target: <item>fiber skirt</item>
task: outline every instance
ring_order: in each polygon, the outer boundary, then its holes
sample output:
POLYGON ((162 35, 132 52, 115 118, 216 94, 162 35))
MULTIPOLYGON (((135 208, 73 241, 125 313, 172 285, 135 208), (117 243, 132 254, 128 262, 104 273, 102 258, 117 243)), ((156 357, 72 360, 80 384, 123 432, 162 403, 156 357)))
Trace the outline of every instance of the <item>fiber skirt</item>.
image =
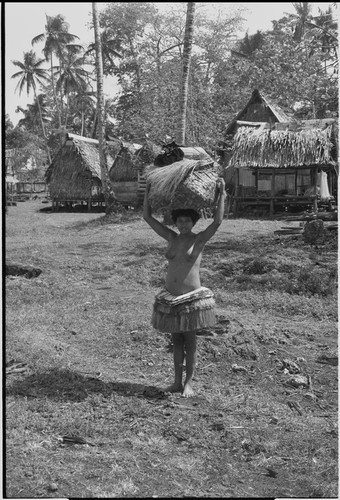
POLYGON ((167 290, 163 290, 156 295, 153 308, 152 321, 152 326, 162 332, 177 333, 194 331, 213 326, 216 320, 215 315, 215 303, 213 294, 211 290, 205 287, 201 288, 179 296, 172 295, 167 290))

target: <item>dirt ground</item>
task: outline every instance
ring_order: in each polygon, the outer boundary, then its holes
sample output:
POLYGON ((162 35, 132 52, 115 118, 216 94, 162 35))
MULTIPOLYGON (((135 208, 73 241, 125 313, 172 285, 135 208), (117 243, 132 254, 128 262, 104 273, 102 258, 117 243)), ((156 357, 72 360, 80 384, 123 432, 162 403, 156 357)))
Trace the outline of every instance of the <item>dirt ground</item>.
MULTIPOLYGON (((199 333, 195 397, 187 399, 163 391, 172 380, 172 347, 170 335, 158 333, 151 328, 150 319, 154 295, 163 286, 166 269, 165 242, 148 227, 138 212, 106 219, 101 213, 51 212, 39 200, 24 202, 9 208, 6 217, 6 262, 39 268, 42 272, 32 280, 22 276, 7 276, 5 296, 6 316, 6 494, 11 498, 74 497, 92 498, 131 497, 338 498, 338 441, 337 418, 338 384, 337 323, 337 237, 329 235, 317 246, 305 245, 301 235, 279 236, 273 232, 285 226, 297 227, 297 223, 271 220, 227 219, 205 249, 201 269, 201 283, 215 291, 217 322, 216 328, 199 333)), ((202 230, 211 220, 200 220, 194 230, 202 230)))

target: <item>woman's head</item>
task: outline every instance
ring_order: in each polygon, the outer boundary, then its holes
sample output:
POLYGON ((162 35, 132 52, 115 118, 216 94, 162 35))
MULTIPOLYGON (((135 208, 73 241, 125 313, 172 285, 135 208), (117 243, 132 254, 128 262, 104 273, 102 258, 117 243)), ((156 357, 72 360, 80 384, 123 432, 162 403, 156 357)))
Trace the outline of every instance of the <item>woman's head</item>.
POLYGON ((192 209, 176 209, 171 212, 171 216, 175 224, 177 224, 177 219, 184 217, 188 217, 191 219, 193 226, 196 224, 200 217, 199 213, 196 210, 192 209))

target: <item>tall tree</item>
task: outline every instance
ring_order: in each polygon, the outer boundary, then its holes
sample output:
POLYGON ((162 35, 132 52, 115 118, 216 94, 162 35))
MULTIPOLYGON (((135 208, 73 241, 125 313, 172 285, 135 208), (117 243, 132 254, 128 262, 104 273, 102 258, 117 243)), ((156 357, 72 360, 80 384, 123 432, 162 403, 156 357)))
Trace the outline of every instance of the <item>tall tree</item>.
MULTIPOLYGON (((112 71, 112 68, 117 68, 116 58, 122 58, 122 54, 116 50, 116 41, 112 38, 110 30, 107 28, 100 33, 102 51, 103 67, 103 73, 107 74, 112 71)), ((85 56, 90 55, 93 53, 95 54, 96 46, 95 48, 95 43, 91 43, 88 47, 87 51, 85 52, 85 56)))
POLYGON ((96 2, 92 2, 93 23, 95 40, 96 54, 97 95, 97 101, 98 131, 99 151, 100 161, 101 179, 102 185, 106 208, 106 214, 112 213, 117 205, 117 201, 110 182, 107 164, 107 147, 105 129, 105 105, 103 87, 103 67, 101 42, 97 4, 96 2))
POLYGON ((309 2, 291 2, 296 11, 295 18, 296 16, 296 23, 293 37, 295 41, 300 42, 304 35, 307 23, 311 18, 312 4, 309 2))
MULTIPOLYGON (((40 102, 37 96, 37 83, 42 84, 49 79, 44 68, 40 68, 45 61, 42 59, 37 59, 36 53, 32 50, 28 52, 24 52, 24 59, 23 62, 15 60, 11 62, 22 70, 12 75, 12 78, 20 78, 15 90, 19 90, 19 96, 26 86, 27 96, 32 89, 38 107, 42 132, 45 139, 47 139, 40 103, 40 102)), ((46 143, 46 149, 49 161, 51 161, 50 152, 46 143)))
POLYGON ((58 125, 60 129, 62 128, 61 111, 58 101, 54 77, 54 70, 53 55, 56 55, 59 60, 59 67, 63 58, 63 48, 68 44, 72 43, 75 39, 79 39, 79 37, 68 32, 69 28, 69 25, 66 21, 64 15, 58 14, 57 16, 53 17, 46 15, 46 19, 45 32, 38 35, 32 39, 32 45, 45 40, 43 51, 46 61, 50 60, 51 77, 54 99, 58 120, 58 125))
POLYGON ((176 135, 176 141, 178 145, 185 145, 186 114, 186 110, 188 98, 188 88, 190 67, 192 47, 194 24, 195 2, 188 2, 187 11, 185 33, 184 37, 183 60, 182 73, 179 103, 180 101, 180 107, 179 118, 176 135))
POLYGON ((60 93, 60 95, 66 97, 66 107, 64 121, 65 128, 67 128, 67 122, 69 107, 69 100, 70 94, 75 93, 83 94, 89 90, 88 79, 89 81, 89 74, 84 65, 84 57, 80 54, 78 50, 74 50, 73 46, 67 46, 63 52, 63 64, 57 68, 57 74, 58 78, 56 82, 56 91, 60 93))
POLYGON ((21 112, 24 116, 24 118, 21 118, 18 123, 18 126, 24 126, 28 130, 37 135, 41 135, 41 121, 42 119, 45 129, 45 124, 47 125, 50 121, 49 111, 46 102, 46 94, 39 94, 34 100, 33 104, 28 104, 26 109, 19 106, 18 105, 15 111, 17 113, 21 112))
POLYGON ((338 24, 333 17, 333 12, 331 7, 330 7, 323 12, 319 7, 318 11, 319 15, 314 17, 312 22, 307 23, 308 26, 314 34, 311 45, 311 55, 320 47, 325 57, 324 68, 326 73, 330 67, 334 67, 334 72, 338 73, 338 49, 339 45, 338 38, 338 24))

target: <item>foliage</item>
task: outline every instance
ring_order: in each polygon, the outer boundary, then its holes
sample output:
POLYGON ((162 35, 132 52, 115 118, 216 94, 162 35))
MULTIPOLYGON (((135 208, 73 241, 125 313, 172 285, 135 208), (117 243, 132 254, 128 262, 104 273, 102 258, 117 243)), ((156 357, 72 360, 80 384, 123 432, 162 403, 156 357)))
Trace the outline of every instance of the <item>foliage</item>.
MULTIPOLYGON (((243 107, 254 89, 258 89, 284 109, 290 108, 296 119, 322 118, 338 114, 338 43, 337 24, 332 7, 312 17, 310 2, 294 3, 296 12, 274 21, 272 30, 238 37, 242 24, 242 14, 240 9, 234 12, 217 9, 213 17, 204 12, 204 4, 198 4, 194 32, 186 114, 186 139, 188 144, 201 146, 213 154, 224 133, 225 127, 243 107)), ((139 143, 146 137, 158 144, 164 143, 167 137, 174 138, 178 121, 180 84, 182 68, 186 5, 160 13, 156 4, 146 2, 118 2, 108 4, 99 14, 104 75, 117 77, 120 89, 115 95, 107 96, 110 120, 106 120, 106 134, 139 143)), ((96 138, 97 122, 95 84, 91 77, 94 60, 94 43, 85 50, 75 43, 78 37, 68 32, 69 27, 64 15, 53 16, 47 16, 45 31, 33 39, 32 43, 44 42, 43 53, 51 62, 50 80, 37 82, 37 92, 46 96, 47 111, 42 114, 50 147, 54 153, 61 133, 65 130, 96 138), (51 59, 56 56, 59 63, 54 66, 51 59), (48 124, 45 119, 48 115, 51 119, 48 124)), ((36 131, 37 121, 29 125, 28 115, 33 114, 33 109, 26 109, 25 124, 36 131)))
POLYGON ((300 294, 308 296, 316 295, 325 297, 336 294, 336 278, 337 272, 336 268, 324 269, 316 269, 315 266, 308 265, 301 268, 298 272, 291 275, 289 285, 287 288, 287 293, 300 294))
POLYGON ((32 89, 36 93, 37 84, 43 84, 48 78, 47 74, 45 69, 41 68, 42 64, 44 63, 44 59, 37 59, 37 56, 33 50, 28 52, 24 52, 23 57, 23 62, 15 60, 11 62, 13 65, 18 67, 21 71, 13 74, 11 78, 20 78, 16 88, 16 92, 18 89, 20 95, 26 86, 27 96, 32 89))
POLYGON ((18 126, 14 128, 10 128, 6 127, 5 134, 6 145, 8 149, 15 150, 11 157, 11 165, 13 173, 17 175, 20 171, 20 179, 23 180, 35 180, 43 178, 47 163, 47 157, 45 151, 45 141, 41 134, 34 134, 22 127, 18 126), (29 159, 33 162, 32 169, 25 172, 21 172, 21 170, 26 164, 29 159))

